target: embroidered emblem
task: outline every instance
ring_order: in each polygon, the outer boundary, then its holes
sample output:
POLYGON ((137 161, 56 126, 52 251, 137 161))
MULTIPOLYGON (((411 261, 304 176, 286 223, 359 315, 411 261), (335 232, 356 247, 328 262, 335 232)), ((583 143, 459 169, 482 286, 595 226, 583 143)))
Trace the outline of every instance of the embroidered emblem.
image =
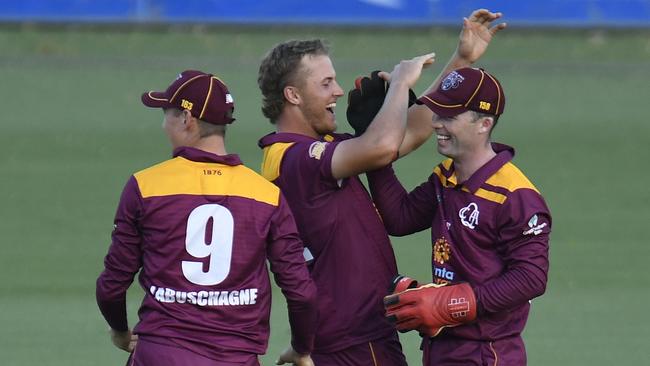
POLYGON ((467 206, 459 210, 459 216, 463 225, 473 230, 478 225, 480 212, 476 203, 472 202, 467 206))
POLYGON ((327 142, 323 142, 317 141, 313 143, 312 143, 309 148, 309 156, 318 160, 320 160, 324 151, 325 151, 328 144, 327 142))
POLYGON ((443 81, 441 87, 442 91, 446 91, 453 88, 454 89, 458 88, 459 85, 464 81, 464 77, 457 72, 456 71, 452 71, 443 81))

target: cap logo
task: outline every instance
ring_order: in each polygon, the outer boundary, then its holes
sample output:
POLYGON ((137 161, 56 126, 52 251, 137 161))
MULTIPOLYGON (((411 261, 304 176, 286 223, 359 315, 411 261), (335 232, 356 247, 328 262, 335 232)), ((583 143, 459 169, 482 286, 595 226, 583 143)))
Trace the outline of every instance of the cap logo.
POLYGON ((234 102, 233 98, 232 98, 231 94, 227 93, 229 94, 226 94, 225 99, 226 104, 229 104, 234 102))
POLYGON ((193 103, 186 100, 187 99, 182 99, 181 102, 181 107, 190 110, 192 110, 193 106, 193 103))
POLYGON ((441 89, 445 91, 446 91, 453 88, 454 89, 458 88, 459 85, 464 81, 464 77, 457 72, 456 71, 452 71, 451 73, 446 76, 441 85, 441 89))
POLYGON ((481 101, 479 103, 479 107, 482 111, 483 110, 489 111, 492 103, 481 101))

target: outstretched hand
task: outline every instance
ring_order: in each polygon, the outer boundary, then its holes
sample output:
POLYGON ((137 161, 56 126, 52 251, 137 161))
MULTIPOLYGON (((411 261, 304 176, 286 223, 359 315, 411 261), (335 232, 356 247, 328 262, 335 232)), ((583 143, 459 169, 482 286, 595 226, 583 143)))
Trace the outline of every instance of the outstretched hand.
POLYGON ((486 9, 479 9, 472 12, 469 18, 463 18, 463 27, 459 39, 459 43, 456 51, 459 57, 464 59, 471 64, 478 60, 486 50, 494 35, 501 30, 506 28, 507 23, 501 23, 491 26, 494 21, 502 17, 502 13, 498 12, 494 13, 486 9))
POLYGON ((423 69, 431 65, 435 60, 435 53, 432 52, 424 55, 417 56, 409 60, 403 60, 394 67, 393 71, 389 74, 385 72, 380 72, 379 76, 392 84, 399 83, 403 83, 409 87, 407 88, 412 88, 419 78, 423 69))

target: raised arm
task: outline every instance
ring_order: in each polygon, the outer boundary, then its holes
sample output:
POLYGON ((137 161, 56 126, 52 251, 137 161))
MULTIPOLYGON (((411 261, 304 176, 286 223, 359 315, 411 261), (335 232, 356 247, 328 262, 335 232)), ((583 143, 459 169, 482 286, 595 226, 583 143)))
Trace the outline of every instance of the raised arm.
POLYGON ((416 82, 420 76, 423 68, 434 61, 434 53, 429 53, 409 60, 405 60, 396 65, 391 73, 379 73, 385 79, 391 81, 384 103, 365 133, 360 136, 339 143, 332 157, 332 176, 338 179, 349 177, 387 165, 396 158, 398 149, 403 140, 407 114, 408 91, 416 82))
MULTIPOLYGON (((442 71, 425 91, 422 95, 435 91, 444 76, 454 70, 473 65, 486 51, 494 35, 506 27, 506 23, 500 23, 495 25, 491 24, 502 16, 501 12, 494 13, 484 9, 479 9, 472 12, 469 18, 463 18, 463 26, 459 38, 459 42, 455 51, 442 71)), ((433 133, 432 116, 433 112, 424 105, 416 104, 409 108, 407 126, 404 139, 399 149, 399 157, 403 157, 423 144, 433 133)))

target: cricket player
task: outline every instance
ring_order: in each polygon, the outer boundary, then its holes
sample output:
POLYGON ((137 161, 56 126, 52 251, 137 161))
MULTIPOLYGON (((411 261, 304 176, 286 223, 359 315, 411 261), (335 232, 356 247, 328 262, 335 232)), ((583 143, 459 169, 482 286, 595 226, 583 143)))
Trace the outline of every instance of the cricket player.
POLYGON ((197 366, 258 365, 258 355, 265 353, 268 341, 271 292, 266 260, 287 300, 292 334, 291 344, 295 352, 288 356, 295 365, 310 366, 316 322, 316 289, 303 259, 303 247, 288 205, 278 188, 242 164, 238 156, 227 152, 225 144, 226 125, 233 122, 234 101, 225 84, 215 75, 188 69, 181 73, 165 91, 143 93, 143 105, 164 110, 163 127, 173 147, 173 158, 136 173, 126 183, 116 213, 111 243, 96 289, 97 304, 110 327, 112 341, 119 348, 132 353, 128 365, 193 365, 197 366), (139 283, 146 293, 139 311, 139 321, 132 332, 128 325, 125 302, 127 290, 139 270, 139 283))
MULTIPOLYGON (((366 121, 372 123, 355 125, 356 136, 334 133, 337 127, 335 115, 336 102, 343 94, 326 46, 319 40, 285 42, 274 47, 263 60, 259 70, 258 83, 263 95, 263 113, 276 127, 276 132, 263 137, 258 144, 263 150, 262 174, 281 188, 293 212, 306 249, 305 257, 318 288, 319 322, 312 359, 317 366, 342 365, 407 365, 395 329, 385 318, 382 300, 390 281, 397 272, 395 258, 387 233, 367 191, 359 179, 358 174, 382 167, 423 143, 433 130, 428 109, 421 105, 408 110, 409 90, 419 78, 423 67, 433 62, 434 54, 427 54, 403 61, 389 73, 377 73, 378 77, 391 82, 378 113, 366 121)), ((474 14, 464 27, 458 49, 448 64, 449 70, 471 64, 485 51, 493 33, 486 40, 476 36, 478 29, 488 29, 490 22, 501 15, 484 11, 474 14)), ((282 353, 277 364, 291 361, 282 353)))
POLYGON ((513 163, 514 149, 509 146, 492 142, 490 137, 506 103, 503 87, 495 77, 482 69, 462 68, 448 74, 435 91, 418 100, 433 112, 432 120, 436 134, 438 152, 448 158, 436 166, 428 180, 409 193, 400 184, 390 167, 367 174, 372 195, 390 235, 402 236, 431 228, 432 269, 433 283, 419 286, 409 278, 397 278, 395 293, 385 298, 386 315, 401 331, 416 330, 423 336, 423 364, 429 366, 466 365, 526 365, 526 352, 521 335, 527 319, 531 300, 543 294, 547 284, 549 235, 551 231, 551 214, 539 191, 513 163))

